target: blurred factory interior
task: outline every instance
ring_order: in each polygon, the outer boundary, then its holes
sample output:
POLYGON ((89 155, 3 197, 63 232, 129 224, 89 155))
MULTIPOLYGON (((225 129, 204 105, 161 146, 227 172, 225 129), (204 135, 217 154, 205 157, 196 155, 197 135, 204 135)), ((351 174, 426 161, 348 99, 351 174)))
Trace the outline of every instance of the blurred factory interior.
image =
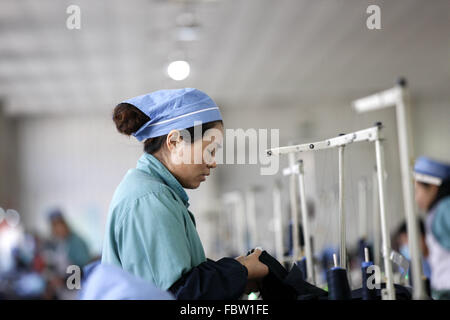
MULTIPOLYGON (((60 211, 70 227, 87 244, 90 261, 101 255, 109 206, 115 190, 127 171, 135 166, 143 150, 142 143, 118 133, 112 120, 112 110, 122 100, 161 89, 196 88, 208 94, 220 107, 225 129, 279 129, 279 146, 313 142, 371 127, 379 120, 383 125, 386 172, 386 211, 391 237, 405 220, 396 116, 394 107, 360 114, 351 107, 354 100, 394 87, 400 77, 406 78, 411 110, 411 165, 420 154, 446 162, 450 162, 450 1, 438 0, 428 4, 421 0, 397 1, 359 0, 194 0, 190 1, 158 0, 107 1, 3 0, 0 4, 0 219, 1 272, 16 268, 13 251, 30 237, 45 242, 53 238, 49 214, 60 211), (167 74, 169 62, 186 60, 190 67, 189 75, 183 80, 176 81, 167 74), (367 7, 373 4, 381 7, 381 30, 367 28, 367 7), (67 8, 75 3, 81 10, 81 29, 69 29, 67 8)), ((282 175, 282 169, 289 165, 288 157, 280 156, 278 174, 260 175, 261 164, 220 164, 197 190, 188 190, 190 210, 195 216, 198 232, 207 257, 237 256, 256 246, 275 253, 275 239, 273 191, 277 182, 280 186, 283 221, 283 244, 287 251, 292 244, 289 235, 289 178, 282 175), (256 213, 256 219, 249 218, 249 209, 256 213)), ((338 154, 335 149, 301 154, 305 169, 305 185, 315 257, 328 248, 339 248, 338 209, 338 154)), ((355 144, 346 148, 344 167, 346 179, 344 194, 348 251, 358 250, 358 241, 363 235, 370 242, 373 237, 373 180, 375 153, 371 144, 355 144), (360 185, 365 185, 367 218, 361 226, 360 185)), ((50 293, 50 297, 65 298, 64 294, 50 293)), ((319 285, 327 280, 317 276, 319 285)))

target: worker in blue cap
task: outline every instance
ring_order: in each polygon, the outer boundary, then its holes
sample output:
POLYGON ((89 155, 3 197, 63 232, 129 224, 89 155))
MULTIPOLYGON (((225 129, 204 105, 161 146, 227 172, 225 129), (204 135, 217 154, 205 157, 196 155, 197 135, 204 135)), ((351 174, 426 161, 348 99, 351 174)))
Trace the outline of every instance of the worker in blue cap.
POLYGON ((126 100, 115 107, 113 117, 117 130, 126 135, 132 135, 144 144, 144 152, 137 163, 137 167, 128 171, 116 190, 110 205, 102 255, 102 262, 119 266, 126 271, 149 282, 164 291, 169 291, 178 299, 238 299, 245 291, 248 286, 268 274, 268 267, 259 261, 260 249, 247 257, 223 258, 217 261, 206 259, 203 247, 197 232, 194 215, 189 211, 189 199, 185 189, 197 189, 216 166, 215 155, 223 140, 223 124, 220 110, 214 101, 202 91, 190 88, 171 90, 161 90, 126 100))
POLYGON ((103 263, 97 261, 90 264, 83 269, 83 277, 79 294, 77 299, 84 300, 174 300, 173 295, 156 287, 152 284, 125 271, 121 268, 116 266, 103 263))
POLYGON ((51 226, 51 230, 54 242, 56 243, 56 252, 65 256, 66 264, 61 266, 64 273, 67 266, 73 264, 82 267, 86 265, 91 260, 89 249, 85 241, 75 232, 71 229, 60 209, 56 208, 51 210, 48 214, 48 218, 51 226))
POLYGON ((428 260, 431 267, 431 281, 432 297, 435 299, 450 299, 450 164, 443 163, 426 157, 419 157, 416 161, 414 168, 415 186, 415 197, 417 205, 422 211, 427 212, 426 227, 427 233, 426 240, 429 253, 428 260))

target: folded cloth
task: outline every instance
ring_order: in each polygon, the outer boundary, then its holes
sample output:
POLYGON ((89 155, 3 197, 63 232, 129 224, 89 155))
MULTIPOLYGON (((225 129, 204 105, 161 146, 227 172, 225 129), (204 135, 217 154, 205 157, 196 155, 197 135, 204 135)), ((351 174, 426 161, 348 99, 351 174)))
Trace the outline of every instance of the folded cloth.
MULTIPOLYGON (((327 299, 327 292, 305 281, 301 270, 295 263, 289 272, 273 257, 265 251, 262 252, 258 259, 269 268, 269 274, 263 279, 260 291, 263 300, 312 300, 327 299)), ((253 252, 253 250, 249 252, 249 254, 253 252)))

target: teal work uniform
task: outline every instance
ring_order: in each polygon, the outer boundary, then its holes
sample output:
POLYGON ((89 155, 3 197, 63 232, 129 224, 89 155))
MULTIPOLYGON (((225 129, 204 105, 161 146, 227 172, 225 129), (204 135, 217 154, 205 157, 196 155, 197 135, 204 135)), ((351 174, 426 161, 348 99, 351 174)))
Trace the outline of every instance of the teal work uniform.
POLYGON ((188 211, 189 199, 185 191, 179 182, 159 160, 152 155, 144 153, 138 161, 137 168, 129 170, 115 192, 110 207, 102 254, 102 263, 109 263, 119 266, 130 273, 152 283, 162 290, 167 290, 184 274, 193 268, 206 261, 204 250, 197 232, 193 215, 188 211))
POLYGON ((432 209, 427 216, 427 233, 426 240, 429 251, 429 255, 428 259, 431 267, 431 281, 432 295, 433 299, 450 299, 450 214, 450 196, 442 198, 432 209))
POLYGON ((85 241, 75 233, 71 232, 69 236, 65 241, 65 244, 69 261, 73 264, 77 265, 81 267, 86 265, 90 260, 90 256, 88 247, 85 241))

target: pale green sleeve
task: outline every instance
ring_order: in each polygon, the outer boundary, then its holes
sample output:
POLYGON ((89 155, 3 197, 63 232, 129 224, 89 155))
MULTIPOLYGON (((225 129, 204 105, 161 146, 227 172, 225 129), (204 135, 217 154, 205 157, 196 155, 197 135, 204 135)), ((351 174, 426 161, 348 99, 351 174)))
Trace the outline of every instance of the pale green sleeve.
POLYGON ((191 269, 191 260, 188 240, 186 235, 185 224, 180 205, 168 192, 154 192, 146 195, 134 201, 128 208, 116 226, 115 231, 120 259, 123 269, 151 282, 163 290, 167 290, 182 274, 191 269))
POLYGON ((434 236, 441 245, 448 250, 450 250, 450 196, 441 199, 437 205, 432 225, 432 231, 434 236))

